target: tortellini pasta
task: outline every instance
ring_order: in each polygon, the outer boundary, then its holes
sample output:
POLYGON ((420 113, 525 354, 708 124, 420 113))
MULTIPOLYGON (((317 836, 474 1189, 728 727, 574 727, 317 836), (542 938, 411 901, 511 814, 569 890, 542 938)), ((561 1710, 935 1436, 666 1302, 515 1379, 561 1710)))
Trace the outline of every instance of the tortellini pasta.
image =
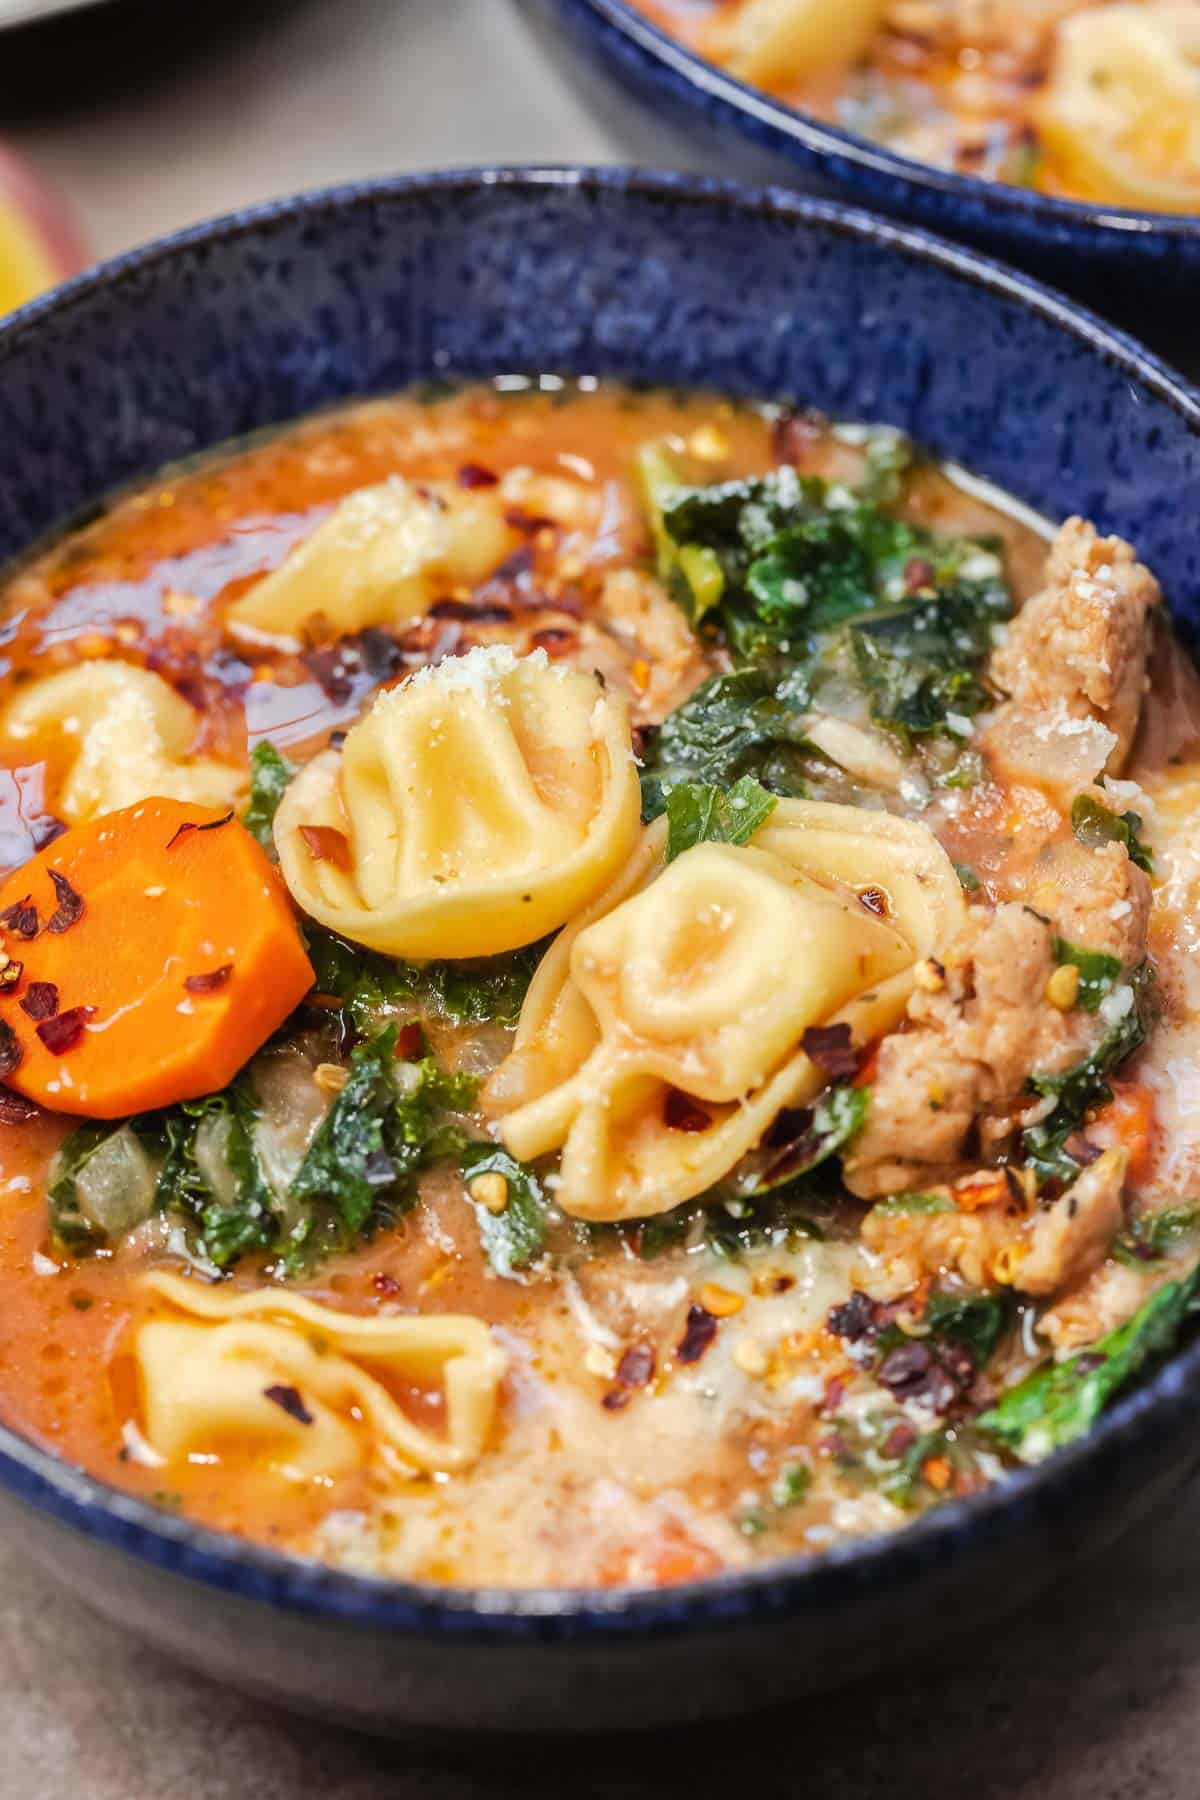
POLYGON ((530 986, 512 1053, 482 1093, 507 1148, 524 1160, 562 1148, 558 1201, 573 1216, 604 1221, 667 1211, 711 1187, 760 1141, 780 1110, 807 1104, 827 1083, 820 1069, 798 1046, 807 1027, 845 1022, 858 1045, 894 1027, 903 1013, 918 963, 951 938, 965 916, 960 884, 944 851, 925 827, 880 813, 821 803, 782 801, 749 846, 698 844, 664 868, 665 826, 651 826, 619 880, 552 946, 530 986), (691 1101, 682 1125, 672 1124, 672 1095, 691 1101))
POLYGON ((192 1456, 246 1459, 295 1481, 327 1480, 373 1466, 394 1476, 461 1471, 481 1456, 493 1426, 506 1359, 484 1322, 462 1315, 362 1316, 339 1312, 284 1290, 233 1291, 160 1272, 144 1279, 163 1309, 137 1331, 134 1353, 140 1394, 142 1432, 152 1451, 169 1463, 192 1456), (445 1434, 434 1434, 409 1416, 393 1396, 389 1384, 440 1385, 444 1394, 445 1434))
POLYGON ((478 490, 441 483, 416 486, 398 475, 350 494, 279 566, 252 586, 229 610, 227 620, 235 635, 251 640, 297 643, 315 623, 340 637, 372 626, 401 625, 424 614, 434 600, 453 586, 478 584, 524 541, 523 530, 513 519, 514 509, 530 520, 547 519, 567 532, 590 529, 597 523, 598 497, 579 482, 518 466, 492 485, 478 490))
POLYGON ((1036 111, 1037 123, 1053 167, 1074 194, 1119 205, 1168 211, 1195 211, 1200 205, 1200 9, 1193 4, 1116 4, 1082 12, 1060 24, 1055 62, 1046 91, 1036 111))
POLYGON ((506 646, 491 646, 418 672, 384 694, 348 735, 342 749, 317 756, 292 783, 276 815, 275 838, 285 879, 300 908, 333 931, 376 950, 409 959, 466 958, 508 951, 535 941, 564 923, 599 893, 630 853, 639 829, 640 798, 626 704, 592 677, 550 662, 543 650, 520 659, 506 646))
POLYGON ((55 802, 57 813, 70 824, 81 823, 153 796, 221 806, 235 802, 246 786, 244 770, 214 759, 188 755, 199 725, 196 712, 160 675, 127 663, 96 660, 41 679, 20 690, 3 716, 2 736, 28 753, 61 757, 64 740, 74 751, 55 802))
POLYGON ((741 80, 763 87, 780 87, 819 70, 847 68, 862 54, 882 22, 886 0, 740 0, 732 6, 721 10, 712 28, 711 53, 741 80))

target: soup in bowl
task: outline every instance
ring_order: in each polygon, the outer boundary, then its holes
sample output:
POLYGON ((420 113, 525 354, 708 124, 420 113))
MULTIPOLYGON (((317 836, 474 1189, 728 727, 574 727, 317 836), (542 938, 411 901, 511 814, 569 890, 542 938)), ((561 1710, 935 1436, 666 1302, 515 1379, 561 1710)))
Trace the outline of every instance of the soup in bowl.
POLYGON ((101 1602, 208 1669, 363 1720, 456 1719, 549 1723, 660 1717, 782 1691, 797 1665, 780 1647, 822 1623, 822 1679, 865 1667, 936 1570, 985 1605, 1052 1570, 1069 1510, 1072 1551, 1159 1493, 1186 1460, 1193 1352, 1181 1351, 1196 1278, 1189 1111, 1194 674, 1168 615, 1193 567, 1181 521, 1196 473, 1188 401, 1150 361, 1011 277, 814 204, 641 177, 435 179, 286 206, 137 257, 15 321, 6 334, 7 548, 1 732, 3 1475, 40 1545, 101 1602), (1053 415, 1009 379, 1012 358, 1052 373, 1053 415), (75 389, 121 428, 108 440, 76 430, 75 389), (755 266, 753 298, 729 297, 725 265, 755 266), (598 1676, 596 1703, 574 1708, 582 1670, 598 1676), (47 417, 47 369, 72 378, 47 417), (952 363, 973 343, 974 384, 952 363))
POLYGON ((1200 10, 1188 0, 1040 0, 1016 6, 965 0, 835 4, 830 0, 717 0, 702 6, 668 0, 637 0, 643 13, 742 81, 918 161, 1064 198, 1151 211, 1193 214, 1200 210, 1200 10))

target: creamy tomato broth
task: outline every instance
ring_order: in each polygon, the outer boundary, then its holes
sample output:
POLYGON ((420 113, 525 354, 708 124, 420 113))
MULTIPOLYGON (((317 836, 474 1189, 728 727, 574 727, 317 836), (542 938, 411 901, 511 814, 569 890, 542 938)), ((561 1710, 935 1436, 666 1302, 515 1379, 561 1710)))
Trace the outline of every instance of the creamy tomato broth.
POLYGON ((550 380, 357 405, 163 475, 31 559, 7 581, 0 722, 0 1064, 0 1415, 92 1474, 209 1524, 353 1567, 449 1583, 665 1584, 889 1529, 1069 1442, 1182 1326, 1195 1283, 1196 881, 1195 679, 1135 552, 1076 520, 1057 530, 888 431, 835 425, 802 411, 550 380))
POLYGON ((642 12, 701 54, 792 105, 933 165, 1074 199, 1190 214, 1200 205, 1200 9, 1195 0, 878 0, 633 0, 642 12))

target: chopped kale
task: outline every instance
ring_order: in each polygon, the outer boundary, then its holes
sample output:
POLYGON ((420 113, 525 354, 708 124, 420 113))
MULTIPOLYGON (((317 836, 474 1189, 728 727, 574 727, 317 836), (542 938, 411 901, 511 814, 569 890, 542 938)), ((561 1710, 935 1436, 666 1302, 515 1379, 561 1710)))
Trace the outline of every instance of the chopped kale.
POLYGON ((809 1204, 803 1195, 786 1188, 743 1199, 731 1196, 709 1212, 703 1243, 716 1255, 736 1262, 745 1255, 767 1248, 797 1249, 805 1239, 820 1241, 824 1235, 821 1226, 809 1216, 809 1204))
POLYGON ((467 1148, 460 1161, 468 1187, 481 1175, 500 1174, 507 1186, 507 1204, 497 1213, 481 1204, 476 1204, 481 1240, 493 1268, 504 1277, 528 1268, 541 1255, 546 1243, 549 1208, 541 1183, 534 1171, 491 1143, 477 1143, 467 1148))
POLYGON ((806 1178, 836 1154, 843 1152, 864 1127, 870 1106, 870 1088, 839 1085, 831 1088, 813 1109, 783 1114, 774 1127, 765 1160, 755 1158, 757 1166, 746 1187, 738 1182, 738 1196, 745 1201, 806 1178))
POLYGON ((665 720, 646 747, 642 780, 644 815, 651 821, 665 811, 666 797, 674 786, 691 781, 727 788, 749 774, 774 792, 795 797, 806 795, 812 770, 824 760, 807 739, 806 694, 786 689, 784 684, 749 666, 705 682, 665 720))
POLYGON ((95 1151, 112 1139, 118 1127, 99 1122, 89 1122, 73 1130, 61 1146, 52 1168, 48 1194, 49 1212, 52 1236, 57 1244, 70 1253, 82 1254, 105 1244, 107 1235, 103 1227, 86 1207, 77 1185, 77 1178, 95 1151))
POLYGON ((804 792, 805 766, 817 754, 805 740, 805 718, 827 690, 861 698, 874 721, 910 750, 916 741, 941 737, 951 746, 964 735, 964 723, 989 702, 980 676, 998 624, 1008 616, 1011 602, 992 540, 946 539, 883 509, 899 500, 913 453, 892 435, 868 447, 868 474, 856 493, 784 467, 753 479, 689 488, 662 447, 652 446, 642 456, 643 475, 661 575, 694 622, 717 628, 744 667, 701 688, 649 746, 646 781, 648 813, 662 811, 662 793, 688 769, 715 783, 749 773, 777 792, 804 792), (702 559, 705 574, 699 582, 691 577, 702 559))
POLYGON ((270 742, 264 740, 256 746, 250 757, 251 789, 249 801, 242 822, 266 851, 274 853, 273 826, 276 812, 286 790, 296 773, 296 768, 281 755, 270 742))
POLYGON ((1113 1247, 1113 1253, 1118 1259, 1133 1267, 1160 1260, 1172 1252, 1181 1242, 1200 1230, 1200 1204, 1187 1203, 1135 1215, 1128 1227, 1113 1247))
POLYGON ((1045 1364, 1014 1387, 976 1421, 979 1429, 1024 1462, 1035 1462, 1087 1432, 1111 1400, 1151 1361, 1171 1350, 1200 1294, 1200 1265, 1186 1277, 1160 1286, 1129 1321, 1065 1362, 1045 1364))
POLYGON ((1106 1105, 1113 1097, 1107 1078, 1139 1048, 1146 1035, 1145 998, 1151 977, 1149 966, 1144 964, 1129 978, 1132 1003, 1124 1016, 1112 1025, 1090 1054, 1061 1074, 1030 1076, 1030 1091, 1055 1100, 1053 1110, 1039 1123, 1024 1130, 1022 1137, 1026 1158, 1042 1183, 1050 1180, 1073 1181, 1083 1165, 1072 1154, 1068 1146, 1073 1135, 1082 1125, 1089 1110, 1106 1105))
POLYGON ((459 1160, 470 1137, 455 1117, 473 1104, 475 1078, 444 1073, 432 1057, 398 1062, 394 1024, 353 1052, 348 1075, 285 1192, 272 1188, 259 1155, 257 1133, 260 1113, 251 1067, 223 1092, 111 1125, 84 1126, 69 1138, 60 1154, 51 1191, 51 1214, 56 1238, 76 1254, 115 1240, 155 1210, 182 1226, 197 1256, 223 1269, 251 1252, 277 1257, 282 1273, 298 1273, 319 1255, 354 1244, 385 1216, 397 1216, 415 1201, 414 1175, 434 1161, 459 1160))
POLYGON ((1111 991, 1121 974, 1122 966, 1119 958, 1109 954, 1079 947, 1056 935, 1054 942, 1054 956, 1057 964, 1075 966, 1080 974, 1077 1003, 1088 1012, 1095 1013, 1106 995, 1111 991))
POLYGON ((954 1203, 948 1194, 936 1192, 907 1191, 890 1196, 876 1203, 872 1211, 883 1217, 938 1214, 956 1211, 954 1203))
POLYGON ((698 783, 689 783, 673 788, 666 798, 668 836, 666 858, 669 863, 690 848, 707 841, 736 845, 745 845, 768 820, 777 803, 775 798, 750 776, 744 776, 726 792, 717 787, 698 783))
POLYGON ((797 1461, 785 1466, 772 1483, 769 1493, 772 1506, 778 1510, 785 1510, 804 1501, 811 1484, 812 1472, 807 1463, 797 1461))
POLYGON ((299 1220, 289 1231, 284 1260, 288 1273, 303 1268, 314 1252, 321 1255, 356 1242, 382 1216, 395 1217, 411 1208, 417 1198, 413 1177, 430 1162, 461 1153, 465 1134, 457 1130, 447 1133, 440 1122, 441 1114, 470 1106, 476 1086, 474 1078, 446 1075, 431 1056, 409 1062, 396 1060, 397 1029, 393 1025, 353 1051, 349 1076, 316 1134, 289 1189, 289 1199, 302 1208, 299 1220))
POLYGON ((991 1358, 1012 1319, 1012 1297, 1005 1291, 971 1294, 961 1294, 936 1289, 930 1296, 924 1314, 924 1322, 934 1339, 949 1339, 964 1346, 969 1351, 976 1369, 982 1369, 991 1358))
POLYGON ((309 926, 308 951, 316 974, 316 992, 339 1001, 359 1033, 374 1033, 399 1013, 445 1017, 460 1023, 494 1022, 508 1027, 516 1024, 528 985, 545 949, 544 942, 504 955, 468 962, 434 962, 418 967, 352 945, 332 934, 309 926))
POLYGON ((1089 794, 1080 794, 1072 804, 1071 819, 1076 838, 1086 847, 1096 849, 1110 842, 1119 842, 1126 846, 1131 860, 1148 874, 1154 874, 1153 856, 1140 838, 1144 820, 1135 811, 1128 811, 1117 815, 1089 794))

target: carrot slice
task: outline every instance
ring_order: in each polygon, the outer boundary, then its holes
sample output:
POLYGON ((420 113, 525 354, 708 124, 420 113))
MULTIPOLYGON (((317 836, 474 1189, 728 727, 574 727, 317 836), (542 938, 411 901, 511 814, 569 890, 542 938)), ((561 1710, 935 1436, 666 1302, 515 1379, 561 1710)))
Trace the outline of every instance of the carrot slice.
POLYGON ((211 807, 155 797, 71 829, 12 874, 0 888, 0 950, 21 968, 19 981, 0 988, 0 1056, 8 1085, 55 1111, 112 1119, 213 1092, 225 1086, 311 987, 314 977, 285 887, 257 843, 233 817, 211 807))

